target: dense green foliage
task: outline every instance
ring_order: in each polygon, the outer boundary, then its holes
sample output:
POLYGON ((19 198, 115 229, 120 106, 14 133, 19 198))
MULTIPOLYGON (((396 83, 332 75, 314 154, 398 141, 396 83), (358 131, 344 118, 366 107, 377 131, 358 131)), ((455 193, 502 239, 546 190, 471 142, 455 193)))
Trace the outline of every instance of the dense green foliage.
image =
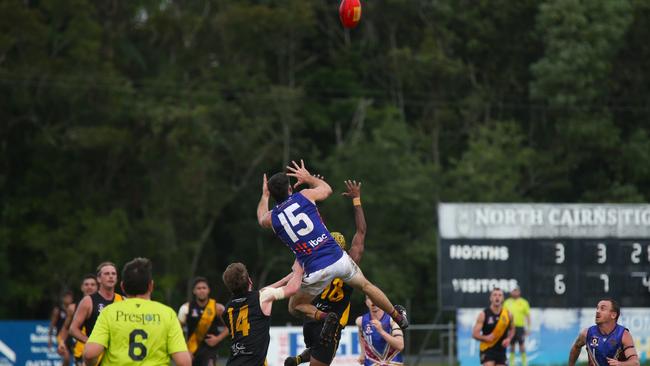
MULTIPOLYGON (((360 27, 344 32, 339 23, 335 0, 138 0, 128 1, 86 0, 0 1, 0 252, 0 318, 43 318, 63 286, 77 287, 80 276, 105 259, 121 264, 135 256, 148 256, 155 262, 156 297, 176 307, 186 296, 187 280, 198 273, 210 277, 218 299, 226 296, 219 274, 230 261, 245 261, 257 282, 269 283, 289 271, 293 255, 270 233, 259 229, 254 215, 263 173, 279 171, 289 160, 304 158, 312 171, 324 174, 336 193, 320 206, 328 226, 352 236, 354 226, 350 201, 341 197, 344 178, 363 180, 363 199, 369 229, 362 269, 397 302, 412 304, 413 322, 429 321, 437 309, 436 268, 436 205, 439 201, 518 202, 646 202, 650 197, 650 70, 650 6, 646 0, 568 0, 378 0, 366 1, 360 27)), ((274 319, 291 319, 282 309, 274 319)), ((361 295, 354 298, 360 312, 361 295)))

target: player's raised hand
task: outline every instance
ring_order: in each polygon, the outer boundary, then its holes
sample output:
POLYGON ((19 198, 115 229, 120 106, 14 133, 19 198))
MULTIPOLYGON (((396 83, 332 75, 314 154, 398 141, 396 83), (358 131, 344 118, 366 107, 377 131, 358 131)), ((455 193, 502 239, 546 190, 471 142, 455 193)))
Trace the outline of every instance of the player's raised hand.
POLYGON ((380 321, 376 319, 371 319, 371 323, 374 328, 378 330, 376 331, 382 331, 383 329, 382 325, 380 321))
POLYGON ((344 182, 346 186, 347 191, 342 193, 342 195, 343 195, 350 198, 356 198, 360 197, 361 186, 361 182, 356 182, 356 180, 346 180, 344 182))
POLYGON ((263 175, 262 193, 262 197, 268 198, 270 195, 270 191, 269 193, 267 178, 266 174, 263 175))
POLYGON ((300 185, 304 183, 308 182, 309 178, 312 177, 308 170, 305 167, 304 161, 301 158, 299 166, 295 161, 292 161, 293 166, 289 165, 287 167, 288 171, 287 176, 296 177, 297 181, 294 185, 294 189, 300 185))

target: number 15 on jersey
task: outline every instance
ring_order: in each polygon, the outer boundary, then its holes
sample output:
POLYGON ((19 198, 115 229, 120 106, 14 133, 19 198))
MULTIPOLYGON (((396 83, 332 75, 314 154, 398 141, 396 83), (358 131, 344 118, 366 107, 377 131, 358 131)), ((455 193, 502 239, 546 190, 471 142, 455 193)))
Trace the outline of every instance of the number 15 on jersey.
POLYGON ((278 214, 278 218, 287 234, 295 244, 299 239, 296 233, 301 236, 308 235, 314 228, 314 224, 306 213, 299 213, 295 216, 294 213, 300 206, 298 203, 294 203, 286 208, 278 214), (296 231, 293 230, 297 228, 304 222, 304 226, 296 231))

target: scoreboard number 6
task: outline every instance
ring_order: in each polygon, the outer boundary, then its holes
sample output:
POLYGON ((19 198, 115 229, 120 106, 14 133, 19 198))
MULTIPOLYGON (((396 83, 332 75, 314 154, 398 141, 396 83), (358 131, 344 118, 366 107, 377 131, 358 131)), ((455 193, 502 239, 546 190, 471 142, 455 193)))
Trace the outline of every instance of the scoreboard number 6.
POLYGON ((566 286, 564 282, 564 275, 562 274, 556 274, 554 280, 554 289, 556 294, 564 294, 566 290, 566 286))

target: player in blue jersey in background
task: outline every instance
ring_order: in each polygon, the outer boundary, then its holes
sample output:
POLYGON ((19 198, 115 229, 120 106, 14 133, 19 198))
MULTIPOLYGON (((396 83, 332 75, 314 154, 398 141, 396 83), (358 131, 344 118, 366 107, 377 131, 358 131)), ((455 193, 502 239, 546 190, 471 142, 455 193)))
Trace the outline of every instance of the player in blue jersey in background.
POLYGON ((375 306, 370 299, 366 298, 366 305, 369 311, 356 319, 356 324, 359 328, 359 341, 361 352, 359 359, 359 363, 365 366, 391 366, 403 365, 403 357, 401 353, 404 348, 404 342, 402 330, 380 309, 375 306))
POLYGON ((574 343, 570 351, 568 366, 574 366, 579 356, 582 347, 586 345, 586 348, 590 366, 603 366, 607 365, 616 366, 639 366, 639 359, 635 349, 634 341, 628 329, 617 323, 620 313, 620 306, 614 299, 604 299, 598 302, 596 310, 595 322, 596 324, 588 328, 583 329, 574 343))
MULTIPOLYGON (((380 289, 367 280, 357 265, 338 245, 322 221, 315 202, 322 201, 331 195, 332 189, 326 182, 310 174, 301 159, 300 166, 294 161, 292 166, 287 166, 289 173, 277 173, 267 180, 264 174, 262 194, 257 210, 258 223, 263 227, 273 229, 275 233, 294 253, 298 262, 303 266, 304 272, 300 291, 289 300, 290 312, 295 313, 296 306, 307 304, 335 278, 340 278, 352 287, 362 291, 381 309, 388 313, 402 329, 409 327, 405 309, 398 305, 394 306, 380 289), (278 203, 270 212, 268 208, 270 195, 278 203), (294 194, 293 189, 303 184, 310 186, 294 194), (292 188, 288 177, 294 177, 298 180, 292 188)), ((334 333, 338 323, 338 317, 334 312, 305 314, 318 320, 325 320, 324 333, 334 333)))

